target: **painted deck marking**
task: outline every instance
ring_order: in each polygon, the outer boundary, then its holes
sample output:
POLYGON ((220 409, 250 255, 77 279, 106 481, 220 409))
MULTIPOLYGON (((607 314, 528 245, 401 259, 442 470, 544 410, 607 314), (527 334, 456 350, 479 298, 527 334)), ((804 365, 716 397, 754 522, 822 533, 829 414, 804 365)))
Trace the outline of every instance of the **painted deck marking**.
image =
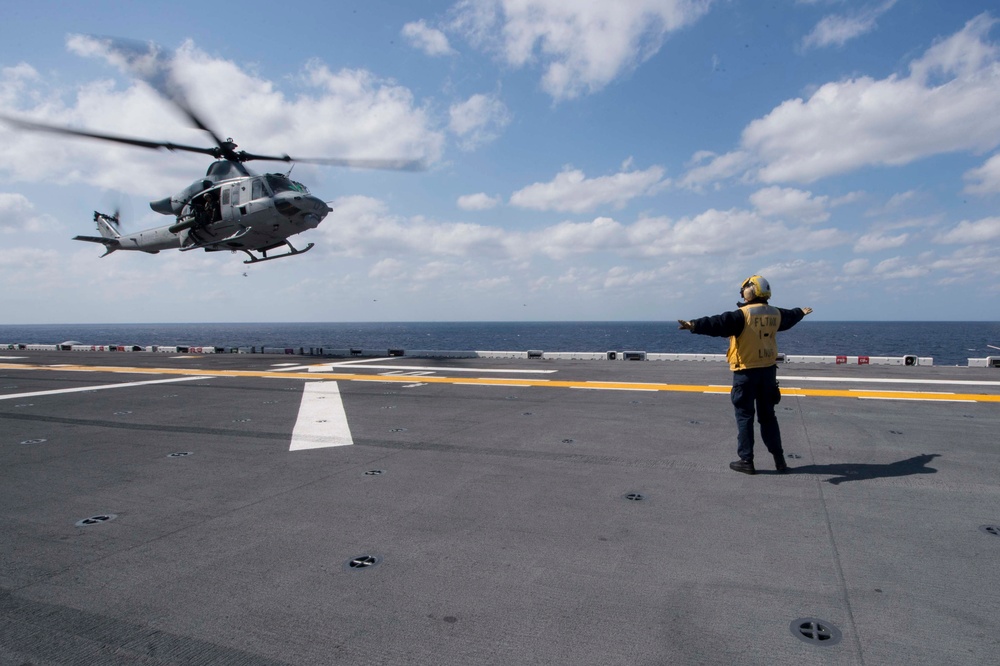
POLYGON ((4 400, 43 396, 92 391, 134 387, 138 386, 198 380, 212 378, 208 376, 196 376, 192 377, 184 377, 167 379, 133 382, 71 388, 32 392, 0 395, 0 400, 4 400))
MULTIPOLYGON (((169 368, 151 368, 108 366, 68 366, 56 368, 28 364, 0 363, 0 369, 47 370, 113 373, 207 376, 218 377, 247 377, 341 381, 400 383, 412 383, 413 377, 368 375, 343 373, 259 371, 241 370, 216 370, 169 368)), ((527 386, 553 388, 587 387, 601 389, 652 390, 668 392, 706 393, 722 393, 721 387, 701 385, 633 383, 627 382, 595 382, 579 380, 558 380, 511 378, 429 376, 420 378, 426 384, 432 383, 458 385, 468 384, 502 386, 527 386)), ((903 398, 927 401, 946 401, 969 400, 981 403, 1000 403, 1000 394, 968 393, 958 393, 947 395, 917 391, 898 391, 788 388, 782 387, 782 393, 786 396, 809 396, 859 399, 860 398, 897 400, 903 398)))
POLYGON ((289 451, 352 445, 353 441, 337 382, 333 381, 307 382, 304 387, 297 419, 292 434, 289 451))
POLYGON ((820 376, 802 376, 780 375, 779 380, 826 382, 824 383, 855 383, 859 384, 872 383, 901 384, 932 385, 986 386, 1000 387, 1000 381, 976 380, 959 380, 941 379, 883 378, 844 378, 820 376))
MULTIPOLYGON (((369 365, 365 368, 373 369, 407 371, 423 371, 438 372, 445 370, 450 372, 467 373, 474 372, 478 373, 519 374, 554 374, 558 370, 546 369, 522 369, 512 368, 508 369, 486 368, 474 368, 454 367, 444 368, 429 366, 392 365, 369 365)), ((339 367, 348 367, 352 364, 360 363, 358 360, 353 362, 329 363, 302 367, 309 368, 308 372, 330 372, 339 367)))

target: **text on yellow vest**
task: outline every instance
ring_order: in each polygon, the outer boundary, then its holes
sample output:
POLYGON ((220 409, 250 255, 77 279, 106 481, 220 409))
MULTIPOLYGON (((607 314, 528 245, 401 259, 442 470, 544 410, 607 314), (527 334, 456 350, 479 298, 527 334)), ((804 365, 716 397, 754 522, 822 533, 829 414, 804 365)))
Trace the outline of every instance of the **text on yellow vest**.
POLYGON ((781 317, 778 309, 764 304, 745 305, 740 308, 745 318, 744 329, 740 335, 731 337, 727 358, 733 371, 755 368, 770 367, 776 363, 777 355, 776 334, 780 325, 781 317))

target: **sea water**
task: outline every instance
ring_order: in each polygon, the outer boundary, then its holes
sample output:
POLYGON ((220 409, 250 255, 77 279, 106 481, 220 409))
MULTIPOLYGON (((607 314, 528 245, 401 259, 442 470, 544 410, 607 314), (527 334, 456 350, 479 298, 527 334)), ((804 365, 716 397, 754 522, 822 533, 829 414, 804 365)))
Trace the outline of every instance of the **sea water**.
MULTIPOLYGON (((193 345, 227 347, 309 347, 381 349, 513 351, 539 350, 553 352, 645 351, 649 353, 725 353, 729 342, 724 338, 713 338, 679 330, 675 321, 648 321, 640 322, 411 322, 385 323, 225 323, 0 325, 0 344, 56 344, 68 341, 105 345, 193 345)), ((936 365, 966 365, 968 358, 1000 356, 1000 338, 1000 322, 841 322, 806 320, 778 336, 779 352, 798 355, 899 356, 910 355, 933 358, 936 365)))

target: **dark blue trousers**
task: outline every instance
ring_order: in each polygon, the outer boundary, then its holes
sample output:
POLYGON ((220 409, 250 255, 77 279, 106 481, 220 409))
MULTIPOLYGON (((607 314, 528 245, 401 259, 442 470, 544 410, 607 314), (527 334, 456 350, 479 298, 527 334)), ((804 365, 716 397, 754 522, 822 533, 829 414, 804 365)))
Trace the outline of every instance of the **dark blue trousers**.
POLYGON ((753 463, 754 453, 754 420, 755 412, 760 426, 761 438, 770 453, 776 457, 783 457, 780 431, 775 412, 775 405, 778 398, 778 391, 776 375, 777 366, 749 369, 734 372, 731 396, 738 428, 738 455, 741 460, 753 463))

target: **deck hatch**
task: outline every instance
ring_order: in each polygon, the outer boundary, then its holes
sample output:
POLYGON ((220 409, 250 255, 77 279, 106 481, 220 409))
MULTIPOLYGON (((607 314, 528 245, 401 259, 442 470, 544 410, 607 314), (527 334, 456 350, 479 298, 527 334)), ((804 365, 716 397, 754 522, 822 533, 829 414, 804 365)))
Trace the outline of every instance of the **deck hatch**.
POLYGON ((83 527, 108 522, 115 519, 118 516, 115 514, 101 514, 79 520, 74 524, 78 527, 83 527))
POLYGON ((380 556, 366 554, 351 559, 346 562, 344 566, 345 570, 353 571, 364 570, 373 568, 377 566, 381 563, 382 559, 380 556))
POLYGON ((804 642, 816 645, 835 645, 841 641, 842 634, 839 629, 827 621, 816 618, 801 618, 792 621, 790 628, 792 634, 804 642))

